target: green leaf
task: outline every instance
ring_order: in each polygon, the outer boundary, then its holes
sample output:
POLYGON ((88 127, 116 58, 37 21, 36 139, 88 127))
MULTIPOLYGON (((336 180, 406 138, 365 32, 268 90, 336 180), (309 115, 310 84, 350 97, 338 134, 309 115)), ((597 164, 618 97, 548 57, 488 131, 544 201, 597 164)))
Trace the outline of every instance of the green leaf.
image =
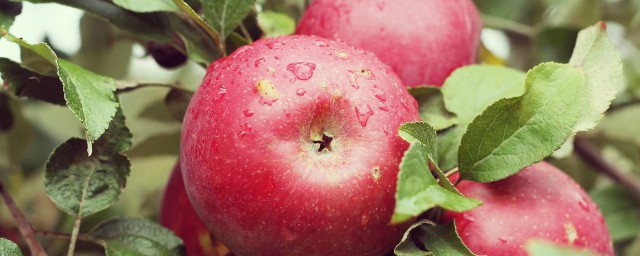
POLYGON ((470 210, 482 204, 474 199, 468 198, 439 186, 435 178, 429 170, 427 152, 433 152, 433 150, 425 147, 422 143, 415 143, 405 152, 400 165, 400 171, 398 175, 398 183, 396 193, 396 204, 392 218, 392 223, 398 223, 406 221, 418 215, 431 208, 439 206, 449 210, 458 212, 470 210))
POLYGON ((174 4, 172 0, 113 0, 114 4, 115 4, 123 8, 131 11, 144 13, 145 12, 157 12, 162 11, 177 12, 181 11, 179 7, 174 4))
POLYGON ((292 18, 285 14, 271 11, 263 11, 258 13, 257 20, 259 26, 263 32, 265 38, 281 36, 293 34, 295 31, 295 22, 292 18))
POLYGON ((586 101, 585 78, 582 71, 566 64, 546 63, 540 65, 529 71, 525 82, 526 90, 525 94, 519 97, 500 100, 489 107, 469 125, 462 139, 458 154, 458 158, 461 178, 482 182, 488 182, 502 179, 516 173, 523 168, 540 161, 564 143, 572 134, 573 128, 582 113, 582 105, 586 101))
POLYGON ((65 105, 66 104, 64 96, 62 83, 58 77, 45 76, 22 67, 17 63, 5 58, 0 58, 0 75, 4 81, 10 92, 19 97, 23 97, 40 100, 51 103, 61 105, 65 105))
POLYGON ((453 221, 446 225, 439 225, 427 220, 422 220, 412 225, 405 233, 400 243, 394 248, 394 253, 399 256, 424 256, 428 255, 443 256, 449 256, 453 255, 460 256, 466 255, 471 256, 475 255, 467 248, 461 240, 457 232, 453 221), (415 244, 414 241, 420 242, 420 247, 415 244), (426 247, 427 251, 420 249, 426 247))
POLYGON ((120 217, 103 222, 94 228, 90 233, 93 236, 104 241, 107 255, 179 255, 182 245, 182 240, 169 230, 156 223, 144 218, 120 217))
POLYGON ((30 44, 7 33, 6 39, 19 45, 23 49, 23 54, 28 51, 31 55, 30 61, 25 64, 24 55, 22 65, 42 74, 47 65, 57 68, 57 73, 63 85, 64 95, 67 105, 72 112, 78 117, 85 127, 86 135, 88 141, 87 148, 90 155, 92 151, 91 143, 96 140, 104 133, 116 112, 118 105, 115 99, 115 80, 111 78, 98 75, 82 68, 70 62, 58 58, 48 45, 43 43, 35 44, 30 44))
POLYGON ((514 97, 522 95, 525 89, 523 82, 525 78, 525 74, 520 71, 504 67, 485 65, 473 65, 460 68, 453 72, 443 85, 441 90, 444 97, 446 108, 457 115, 460 123, 469 123, 477 116, 493 103, 501 99, 514 97))
POLYGON ((398 132, 399 136, 405 140, 410 143, 420 143, 426 151, 427 155, 426 156, 428 159, 433 161, 436 157, 436 150, 435 146, 436 140, 436 132, 428 123, 424 122, 409 122, 401 125, 398 132))
POLYGON ((634 199, 625 188, 617 186, 611 186, 591 191, 590 196, 599 207, 604 217, 611 235, 611 239, 615 242, 619 242, 631 239, 640 233, 640 207, 634 199))
POLYGON ((135 145, 128 153, 129 156, 133 158, 138 157, 144 157, 164 155, 179 155, 180 142, 181 136, 180 132, 176 132, 172 133, 162 134, 152 136, 135 145))
POLYGON ((118 154, 112 155, 96 153, 90 156, 83 149, 86 145, 86 141, 73 138, 56 148, 46 164, 45 189, 49 196, 61 210, 74 216, 84 217, 105 209, 116 202, 125 186, 130 170, 130 164, 127 158, 118 154))
POLYGON ((118 104, 115 100, 115 80, 108 77, 98 75, 82 68, 70 62, 59 59, 59 75, 62 82, 68 107, 82 122, 86 130, 88 141, 92 142, 99 138, 107 129, 117 110, 118 104))
POLYGON ((165 103, 172 117, 174 117, 177 121, 182 122, 188 106, 193 95, 193 92, 187 90, 174 88, 173 87, 165 97, 165 103))
POLYGON ((547 19, 548 24, 559 27, 569 27, 580 28, 588 26, 602 19, 602 11, 601 0, 566 0, 555 6, 553 12, 548 12, 551 14, 547 19))
POLYGON ((566 245, 556 244, 556 243, 539 239, 533 239, 525 242, 525 248, 529 256, 596 256, 597 254, 582 248, 579 248, 566 245))
POLYGON ((16 244, 9 240, 4 238, 0 237, 0 255, 7 256, 22 256, 22 253, 20 249, 16 244))
MULTIPOLYGON (((23 112, 17 101, 11 97, 8 97, 7 108, 1 109, 6 106, 0 106, 1 111, 10 111, 12 118, 12 126, 10 130, 6 131, 6 133, 0 133, 0 152, 7 152, 0 155, 0 166, 8 167, 22 162, 29 152, 33 150, 34 144, 33 144, 35 135, 34 130, 30 123, 25 118, 22 113, 23 112)), ((0 98, 3 98, 4 93, 0 93, 0 98)))
MULTIPOLYGON (((0 0, 0 27, 5 27, 7 30, 12 25, 14 21, 16 16, 20 14, 22 10, 22 3, 16 3, 5 0, 0 0)), ((1 38, 5 35, 2 33, 0 33, 0 38, 1 38)))
POLYGON ((432 126, 436 130, 441 130, 452 126, 457 123, 457 121, 453 114, 450 113, 446 110, 442 93, 438 87, 424 86, 414 87, 408 88, 409 93, 416 99, 419 105, 419 110, 421 118, 432 126))
POLYGON ((584 112, 578 121, 574 131, 585 131, 594 128, 609 106, 616 94, 622 90, 625 84, 622 66, 622 62, 616 48, 609 38, 606 30, 606 26, 604 22, 598 22, 597 24, 583 30, 579 34, 573 54, 569 63, 574 66, 584 71, 588 95, 588 100, 583 106, 584 112))
POLYGON ((241 23, 244 18, 251 10, 257 0, 201 0, 204 8, 204 16, 208 23, 220 34, 222 39, 227 38, 236 27, 241 23))
POLYGON ((471 121, 493 103, 501 99, 519 96, 524 93, 524 75, 521 71, 497 66, 473 65, 460 68, 453 72, 445 82, 441 90, 443 95, 446 108, 457 116, 457 126, 452 130, 447 132, 438 145, 441 167, 446 170, 454 167, 458 165, 457 156, 462 137, 471 121))

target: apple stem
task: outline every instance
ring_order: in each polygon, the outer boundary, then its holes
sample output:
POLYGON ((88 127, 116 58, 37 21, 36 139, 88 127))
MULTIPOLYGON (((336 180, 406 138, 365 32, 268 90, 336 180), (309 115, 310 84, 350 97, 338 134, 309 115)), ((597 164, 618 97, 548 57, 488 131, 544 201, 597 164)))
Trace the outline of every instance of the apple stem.
POLYGON ((314 143, 320 144, 320 146, 318 150, 318 152, 322 152, 325 148, 329 151, 331 152, 332 151, 331 144, 332 140, 333 142, 333 138, 323 133, 323 135, 322 140, 318 141, 311 141, 314 143))
POLYGON ((17 227, 19 231, 25 240, 29 248, 32 255, 43 256, 47 255, 43 248, 36 239, 33 228, 24 215, 17 206, 11 197, 6 190, 3 184, 0 181, 0 194, 4 201, 12 216, 17 223, 17 227))
POLYGON ((638 202, 640 202, 640 181, 636 180, 634 177, 622 172, 606 161, 597 148, 585 138, 575 136, 574 147, 577 154, 581 159, 610 178, 610 179, 624 187, 630 192, 632 197, 638 202))

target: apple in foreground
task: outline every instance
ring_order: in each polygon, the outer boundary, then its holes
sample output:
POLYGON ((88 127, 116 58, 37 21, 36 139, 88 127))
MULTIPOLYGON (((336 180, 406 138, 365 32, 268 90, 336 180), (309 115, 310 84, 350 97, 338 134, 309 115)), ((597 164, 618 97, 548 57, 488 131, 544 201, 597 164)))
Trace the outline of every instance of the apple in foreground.
POLYGON ((557 168, 545 162, 540 162, 524 169, 517 174, 506 179, 490 183, 478 183, 470 181, 461 181, 457 188, 466 196, 483 201, 482 205, 470 211, 461 213, 449 212, 444 213, 444 221, 455 220, 455 224, 462 241, 475 253, 481 255, 527 255, 524 246, 529 239, 538 238, 591 250, 602 255, 614 255, 610 234, 599 209, 582 188, 569 177, 557 168))
POLYGON ((186 249, 186 255, 193 256, 221 256, 226 254, 228 250, 211 236, 208 230, 199 218, 192 206, 187 196, 179 164, 173 170, 163 196, 159 217, 159 222, 164 226, 171 230, 182 239, 186 249))
POLYGON ((422 0, 418 1, 386 0, 315 0, 307 9, 298 26, 296 33, 342 40, 354 46, 373 52, 383 62, 389 64, 407 86, 426 85, 440 86, 453 70, 461 66, 474 63, 479 45, 482 23, 476 7, 471 0, 422 0))
POLYGON ((396 133, 401 123, 419 120, 417 103, 407 92, 394 72, 373 55, 341 42, 311 36, 292 36, 261 40, 239 49, 228 57, 213 63, 209 68, 202 84, 192 99, 185 116, 182 133, 181 158, 187 192, 196 211, 212 233, 237 255, 384 255, 397 243, 406 227, 391 225, 390 221, 395 203, 394 196, 399 163, 408 145, 396 133))

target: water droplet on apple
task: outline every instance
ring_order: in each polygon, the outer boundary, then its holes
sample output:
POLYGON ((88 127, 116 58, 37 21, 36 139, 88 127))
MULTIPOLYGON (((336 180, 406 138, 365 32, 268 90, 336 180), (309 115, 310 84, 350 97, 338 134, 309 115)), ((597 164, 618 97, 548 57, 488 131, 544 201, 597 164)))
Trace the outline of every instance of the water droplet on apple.
POLYGON ((321 47, 326 47, 329 45, 325 42, 320 40, 317 40, 315 43, 316 46, 321 47))
POLYGON ((581 198, 578 203, 579 205, 584 211, 589 212, 590 212, 590 209, 588 204, 586 200, 582 195, 581 198))
POLYGON ((316 64, 312 63, 304 62, 298 62, 294 63, 291 63, 287 65, 287 70, 291 71, 295 76, 297 78, 301 80, 307 80, 311 78, 316 67, 316 64))
POLYGON ((366 127, 367 123, 369 119, 374 113, 369 104, 363 104, 355 108, 358 119, 359 120, 362 127, 366 127))
POLYGON ((297 95, 301 97, 305 95, 306 92, 307 91, 302 88, 300 88, 296 90, 296 95, 297 95))
POLYGON ((252 127, 247 123, 246 122, 240 125, 241 128, 237 135, 241 140, 248 132, 249 134, 252 130, 252 127))
POLYGON ((260 67, 265 61, 265 58, 261 58, 259 59, 254 62, 254 66, 256 67, 260 67))
POLYGON ((383 102, 380 103, 382 104, 378 106, 379 109, 385 112, 388 112, 389 110, 388 106, 383 102))
POLYGON ((401 103, 403 107, 407 110, 409 110, 407 103, 405 99, 406 98, 401 98, 401 103))
POLYGON ((508 239, 503 237, 499 237, 498 240, 503 243, 507 243, 508 241, 508 239))
POLYGON ((245 109, 243 112, 243 114, 245 117, 249 117, 253 116, 255 112, 253 110, 249 109, 245 109))
POLYGON ((462 218, 469 222, 471 222, 475 221, 475 218, 472 216, 468 214, 464 213, 463 215, 462 213, 462 218))
POLYGON ((377 1, 376 6, 380 11, 383 11, 385 7, 385 3, 383 2, 378 2, 377 1))
POLYGON ((222 99, 226 93, 226 88, 224 86, 220 86, 222 87, 219 87, 217 92, 213 95, 213 99, 217 101, 218 100, 222 99))
POLYGON ((362 216, 361 214, 360 222, 361 226, 366 226, 369 222, 369 216, 367 214, 363 214, 362 216))
POLYGON ((390 132, 390 128, 386 125, 384 125, 383 127, 383 131, 387 137, 388 135, 389 137, 390 132))

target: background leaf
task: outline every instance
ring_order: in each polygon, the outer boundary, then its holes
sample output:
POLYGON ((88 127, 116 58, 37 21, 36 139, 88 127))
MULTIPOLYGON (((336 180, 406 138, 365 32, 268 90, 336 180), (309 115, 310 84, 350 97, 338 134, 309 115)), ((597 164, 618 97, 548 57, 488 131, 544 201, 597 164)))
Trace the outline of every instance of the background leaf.
POLYGON ((578 36, 575 49, 569 63, 583 70, 586 77, 586 82, 588 94, 588 104, 585 104, 585 112, 579 120, 574 131, 584 131, 595 127, 610 104, 616 94, 621 91, 625 84, 623 79, 622 62, 618 53, 608 36, 605 23, 599 21, 599 23, 581 31, 578 36))
POLYGON ((624 241, 636 237, 640 231, 640 206, 627 191, 623 187, 615 186, 610 186, 604 188, 598 189, 590 193, 591 198, 596 202, 605 218, 608 229, 611 233, 611 237, 614 242, 624 241))
POLYGON ((445 107, 442 93, 438 87, 424 86, 419 86, 408 88, 409 93, 418 101, 420 115, 422 119, 430 124, 436 131, 451 127, 458 122, 452 113, 449 113, 445 107))
POLYGON ((150 256, 157 255, 179 255, 181 248, 182 240, 176 236, 171 231, 152 221, 143 218, 121 217, 102 222, 89 233, 95 237, 105 241, 107 255, 146 255, 150 256))
POLYGON ((17 63, 5 58, 0 58, 0 75, 4 81, 5 85, 15 95, 19 97, 23 97, 40 100, 59 105, 66 105, 61 80, 57 77, 45 76, 22 67, 17 63))
MULTIPOLYGON (((14 21, 16 16, 20 14, 22 10, 22 3, 19 3, 11 2, 7 0, 0 0, 0 27, 4 27, 8 29, 12 25, 14 21)), ((0 39, 4 36, 1 32, 0 34, 0 39)))
POLYGON ((521 169, 539 161, 550 154, 561 145, 572 133, 573 128, 582 111, 581 107, 586 100, 585 83, 584 74, 579 70, 568 65, 552 63, 544 63, 529 71, 525 82, 526 90, 525 94, 520 97, 501 100, 492 105, 471 123, 462 139, 458 155, 461 178, 484 182, 495 181, 516 173, 521 169))
POLYGON ((0 255, 7 256, 22 256, 20 249, 16 244, 9 240, 4 238, 0 237, 0 255))
POLYGON ((295 31, 296 22, 292 18, 285 14, 271 11, 263 11, 258 14, 257 19, 258 24, 264 34, 264 38, 274 37, 293 34, 295 31))
POLYGON ((254 6, 256 0, 203 0, 202 2, 204 10, 204 16, 208 23, 220 34, 223 39, 228 37, 231 33, 241 22, 254 6))
POLYGON ((475 255, 467 248, 461 240, 457 232, 453 221, 446 225, 440 226, 432 222, 423 220, 415 223, 406 231, 401 241, 394 250, 394 253, 399 256, 421 256, 428 255, 443 256, 456 255, 465 256, 463 255, 471 256, 475 255), (421 242, 420 247, 415 244, 414 241, 421 242), (420 248, 426 248, 426 251, 420 248))
POLYGON ((115 4, 128 10, 136 12, 152 12, 165 11, 180 12, 180 8, 175 5, 172 0, 112 0, 115 4))

